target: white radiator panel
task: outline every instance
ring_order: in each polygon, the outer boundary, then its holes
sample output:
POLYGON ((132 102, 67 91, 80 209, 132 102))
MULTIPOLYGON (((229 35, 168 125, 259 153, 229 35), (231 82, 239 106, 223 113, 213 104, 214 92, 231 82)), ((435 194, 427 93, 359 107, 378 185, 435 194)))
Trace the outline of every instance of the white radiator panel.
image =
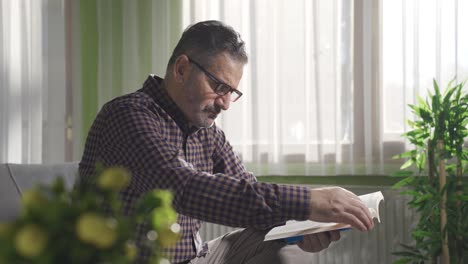
MULTIPOLYGON (((399 243, 410 243, 410 226, 416 222, 416 216, 414 212, 408 208, 406 204, 410 198, 399 195, 397 191, 387 187, 382 188, 376 187, 345 187, 359 195, 381 190, 384 195, 385 199, 380 205, 380 214, 382 223, 376 223, 374 230, 367 232, 362 232, 355 230, 350 230, 342 232, 342 238, 327 249, 315 254, 311 254, 310 263, 317 264, 339 263, 342 264, 385 263, 393 263, 397 258, 390 253, 400 250, 399 243)), ((206 241, 213 239, 238 228, 229 227, 208 223, 200 231, 203 238, 206 241)))

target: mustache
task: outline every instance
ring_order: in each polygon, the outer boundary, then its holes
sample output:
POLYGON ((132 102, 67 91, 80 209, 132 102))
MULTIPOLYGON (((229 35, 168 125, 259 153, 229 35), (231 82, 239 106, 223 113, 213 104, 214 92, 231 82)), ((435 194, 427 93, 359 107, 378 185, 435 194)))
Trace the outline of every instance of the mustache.
POLYGON ((208 105, 210 106, 206 106, 204 110, 208 112, 211 112, 216 114, 220 114, 221 112, 221 108, 219 106, 213 105, 208 105))

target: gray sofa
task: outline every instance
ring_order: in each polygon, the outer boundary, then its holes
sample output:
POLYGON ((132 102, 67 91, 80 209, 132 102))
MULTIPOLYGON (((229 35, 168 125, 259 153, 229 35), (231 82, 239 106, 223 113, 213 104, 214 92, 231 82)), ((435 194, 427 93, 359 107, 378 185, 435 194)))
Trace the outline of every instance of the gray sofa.
POLYGON ((45 164, 0 164, 0 221, 5 221, 12 220, 18 216, 20 208, 20 198, 22 193, 39 183, 51 183, 56 177, 61 176, 63 177, 67 188, 72 188, 75 181, 78 170, 78 162, 72 162, 68 163, 54 164, 49 165, 45 164))

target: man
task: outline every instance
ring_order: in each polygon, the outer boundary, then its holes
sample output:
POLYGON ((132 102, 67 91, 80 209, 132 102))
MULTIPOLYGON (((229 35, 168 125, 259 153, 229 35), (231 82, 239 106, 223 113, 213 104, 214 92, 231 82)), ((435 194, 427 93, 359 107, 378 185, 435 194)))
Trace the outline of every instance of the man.
POLYGON ((339 232, 330 232, 306 236, 297 246, 287 246, 284 241, 263 242, 263 237, 269 228, 292 219, 347 223, 362 231, 373 229, 373 222, 367 209, 355 194, 339 187, 314 189, 303 186, 291 186, 261 183, 257 182, 254 175, 248 172, 234 153, 222 130, 216 126, 215 120, 222 110, 227 110, 232 102, 238 101, 242 94, 237 88, 243 73, 243 68, 247 61, 244 43, 237 32, 219 21, 204 21, 196 24, 185 30, 168 63, 164 79, 150 75, 139 91, 117 98, 106 104, 99 113, 89 133, 80 167, 80 174, 84 179, 91 180, 97 161, 107 166, 124 166, 132 172, 131 184, 121 194, 126 211, 144 193, 153 189, 170 189, 174 194, 174 206, 179 215, 178 222, 181 226, 182 238, 170 252, 172 263, 291 263, 290 258, 299 251, 316 252, 328 247, 331 242, 339 239, 339 232), (247 228, 203 244, 198 232, 203 221, 247 228))

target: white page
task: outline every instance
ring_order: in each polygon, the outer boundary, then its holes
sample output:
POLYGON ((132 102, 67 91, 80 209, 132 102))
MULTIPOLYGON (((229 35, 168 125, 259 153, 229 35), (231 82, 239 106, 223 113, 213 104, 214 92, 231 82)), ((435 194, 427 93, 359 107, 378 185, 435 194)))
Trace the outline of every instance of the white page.
MULTIPOLYGON (((350 225, 338 223, 331 223, 317 222, 309 220, 303 221, 296 221, 292 220, 294 221, 289 221, 284 225, 276 227, 270 230, 266 235, 264 241, 272 240, 302 235, 309 234, 317 233, 326 231, 343 229, 350 228, 350 225)), ((379 204, 384 198, 382 193, 379 191, 377 192, 371 193, 359 196, 359 197, 368 208, 371 214, 372 218, 376 218, 380 224, 379 208, 379 204)))

